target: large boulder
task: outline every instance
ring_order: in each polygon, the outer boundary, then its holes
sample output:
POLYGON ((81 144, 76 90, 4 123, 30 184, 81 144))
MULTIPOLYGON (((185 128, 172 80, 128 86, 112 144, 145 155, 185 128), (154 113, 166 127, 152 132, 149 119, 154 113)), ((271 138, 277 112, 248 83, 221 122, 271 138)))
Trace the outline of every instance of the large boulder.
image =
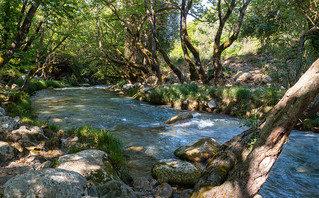
POLYGON ((106 152, 100 150, 91 149, 85 150, 74 154, 70 154, 66 155, 60 157, 58 161, 59 165, 58 168, 73 171, 79 173, 87 179, 92 181, 96 185, 100 185, 105 183, 111 180, 120 180, 117 174, 109 160, 106 152))
POLYGON ((152 168, 151 172, 153 177, 157 178, 159 182, 163 183, 166 182, 173 184, 175 184, 185 186, 194 186, 197 181, 200 178, 202 171, 201 169, 188 162, 174 159, 164 159, 155 163, 152 168))
POLYGON ((12 147, 6 142, 0 141, 0 162, 4 162, 10 160, 12 160, 14 157, 14 150, 16 150, 12 147))
POLYGON ((196 140, 189 143, 175 150, 174 155, 182 159, 184 159, 193 162, 201 162, 205 161, 212 156, 216 154, 218 149, 220 145, 215 139, 211 138, 201 138, 203 139, 196 140))
POLYGON ((125 184, 121 181, 117 180, 113 180, 106 183, 100 187, 100 194, 102 195, 101 198, 135 198, 137 197, 131 187, 125 184))
POLYGON ((32 171, 16 176, 7 181, 4 186, 4 196, 7 198, 23 198, 27 197, 50 198, 76 198, 81 197, 87 195, 86 190, 86 184, 87 182, 85 178, 79 174, 75 172, 61 169, 54 169, 50 168, 47 169, 32 171))
POLYGON ((185 120, 193 118, 193 115, 191 113, 187 112, 184 112, 180 114, 176 116, 175 116, 170 119, 166 121, 165 120, 165 124, 169 124, 176 123, 176 122, 185 120))

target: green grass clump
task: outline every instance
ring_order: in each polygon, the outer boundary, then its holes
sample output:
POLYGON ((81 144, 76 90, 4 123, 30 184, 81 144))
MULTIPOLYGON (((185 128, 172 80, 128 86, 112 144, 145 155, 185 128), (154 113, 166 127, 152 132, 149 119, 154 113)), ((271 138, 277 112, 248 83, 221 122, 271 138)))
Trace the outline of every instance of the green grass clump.
POLYGON ((119 87, 117 88, 122 87, 123 87, 123 84, 124 86, 127 82, 125 81, 127 80, 121 79, 118 83, 113 86, 115 87, 119 87))
POLYGON ((136 88, 130 88, 123 90, 125 93, 131 97, 134 97, 136 93, 137 94, 138 93, 140 88, 138 87, 134 87, 136 88))
MULTIPOLYGON (((58 81, 50 80, 43 80, 31 79, 27 91, 30 95, 34 94, 35 92, 43 89, 52 88, 58 88, 65 87, 66 85, 66 83, 58 81)), ((24 82, 24 80, 22 79, 18 79, 15 83, 21 87, 23 86, 24 82)))
POLYGON ((13 91, 15 92, 10 92, 7 97, 8 99, 8 100, 3 106, 9 114, 11 117, 20 116, 21 120, 24 117, 30 118, 34 116, 31 113, 31 101, 30 96, 26 93, 22 91, 13 91))
POLYGON ((121 141, 113 136, 113 134, 108 131, 104 129, 95 129, 91 128, 87 125, 75 130, 75 135, 79 138, 79 142, 83 144, 83 148, 72 148, 71 151, 72 152, 83 150, 91 148, 92 149, 98 149, 104 151, 109 154, 109 158, 114 166, 118 168, 122 166, 124 162, 123 153, 123 147, 121 141))

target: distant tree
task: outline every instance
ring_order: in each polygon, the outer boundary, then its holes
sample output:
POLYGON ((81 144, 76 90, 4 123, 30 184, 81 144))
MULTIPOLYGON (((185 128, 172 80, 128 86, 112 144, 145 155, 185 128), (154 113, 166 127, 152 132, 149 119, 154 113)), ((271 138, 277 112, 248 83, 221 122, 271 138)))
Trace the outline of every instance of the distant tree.
POLYGON ((184 55, 184 58, 186 62, 190 72, 190 78, 195 81, 200 79, 204 83, 208 83, 209 81, 205 71, 202 66, 202 64, 200 59, 200 55, 198 49, 192 44, 188 35, 187 28, 187 16, 192 6, 193 2, 192 0, 182 0, 180 8, 181 17, 180 18, 180 32, 181 44, 184 55), (189 55, 188 50, 191 52, 194 57, 195 63, 195 65, 189 55))
POLYGON ((231 46, 233 42, 237 39, 240 32, 241 26, 242 26, 246 10, 251 0, 238 1, 238 0, 225 1, 224 5, 223 3, 222 5, 222 0, 218 0, 217 5, 218 18, 219 24, 218 29, 215 36, 214 44, 213 49, 214 47, 213 55, 212 60, 213 58, 214 75, 215 81, 216 81, 220 80, 223 76, 221 60, 221 56, 224 50, 231 46), (236 24, 235 28, 228 38, 224 43, 221 39, 224 32, 224 30, 225 26, 230 17, 237 6, 239 6, 237 23, 236 24))

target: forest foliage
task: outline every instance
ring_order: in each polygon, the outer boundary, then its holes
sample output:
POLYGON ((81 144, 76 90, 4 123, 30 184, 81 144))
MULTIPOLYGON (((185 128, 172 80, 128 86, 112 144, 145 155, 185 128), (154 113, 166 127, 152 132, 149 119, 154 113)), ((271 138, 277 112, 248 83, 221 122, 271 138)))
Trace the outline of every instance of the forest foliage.
POLYGON ((279 0, 266 1, 256 0, 252 1, 220 0, 184 0, 180 1, 172 0, 131 0, 127 1, 119 0, 68 0, 64 1, 32 0, 0 0, 0 75, 2 81, 13 83, 19 76, 26 75, 28 79, 38 77, 44 79, 78 82, 91 81, 102 83, 114 83, 122 79, 132 83, 145 81, 149 76, 156 76, 158 85, 164 82, 169 78, 175 78, 182 82, 198 81, 205 84, 218 82, 227 77, 223 76, 223 68, 228 66, 222 63, 227 57, 240 55, 246 58, 250 56, 261 57, 255 64, 262 69, 265 65, 267 59, 271 59, 272 66, 276 72, 268 71, 271 76, 286 87, 293 85, 319 55, 318 0, 283 1, 279 0))

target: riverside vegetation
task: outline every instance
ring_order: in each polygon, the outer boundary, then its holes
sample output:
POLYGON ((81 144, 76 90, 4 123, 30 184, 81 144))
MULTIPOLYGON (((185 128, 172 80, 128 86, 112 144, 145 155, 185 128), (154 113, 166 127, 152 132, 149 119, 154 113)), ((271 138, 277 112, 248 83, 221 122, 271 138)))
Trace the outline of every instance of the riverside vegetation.
MULTIPOLYGON (((93 129, 88 126, 64 132, 51 124, 38 122, 32 113, 30 96, 40 90, 82 84, 113 84, 112 89, 150 103, 184 109, 226 114, 239 117, 251 128, 220 146, 219 152, 212 157, 196 183, 192 192, 185 192, 184 197, 254 197, 267 178, 271 168, 278 158, 294 126, 304 130, 319 131, 318 61, 319 53, 319 4, 317 0, 288 1, 236 0, 215 1, 193 0, 144 0, 113 1, 105 0, 84 1, 80 0, 33 0, 2 0, 0 4, 0 113, 1 156, 5 162, 1 167, 8 170, 16 166, 14 174, 20 175, 8 182, 7 190, 8 194, 14 193, 13 183, 38 175, 68 175, 78 182, 60 182, 48 187, 48 191, 60 196, 119 196, 113 189, 121 189, 124 197, 145 196, 171 197, 172 188, 165 182, 173 180, 163 177, 161 186, 150 178, 136 180, 134 189, 127 185, 132 179, 125 169, 121 143, 106 130, 93 129), (93 169, 84 171, 75 164, 84 164, 78 160, 71 166, 78 174, 51 168, 66 167, 72 157, 84 159, 98 165, 99 169, 84 163, 93 169), (94 185, 95 175, 102 175, 99 185, 94 185), (52 167, 46 170, 24 173, 32 169, 40 169, 44 167, 52 167), (63 192, 55 192, 61 185, 65 187, 63 192), (85 189, 87 190, 74 192, 69 189, 85 189), (141 186, 145 191, 138 195, 141 186), (90 155, 97 157, 94 161, 90 155)), ((196 170, 192 164, 167 160, 162 162, 169 166, 176 164, 196 170)), ((41 184, 50 183, 47 176, 36 181, 41 184)), ((10 174, 6 171, 1 182, 9 180, 10 174)), ((20 182, 22 190, 15 193, 22 193, 26 190, 20 182)))

